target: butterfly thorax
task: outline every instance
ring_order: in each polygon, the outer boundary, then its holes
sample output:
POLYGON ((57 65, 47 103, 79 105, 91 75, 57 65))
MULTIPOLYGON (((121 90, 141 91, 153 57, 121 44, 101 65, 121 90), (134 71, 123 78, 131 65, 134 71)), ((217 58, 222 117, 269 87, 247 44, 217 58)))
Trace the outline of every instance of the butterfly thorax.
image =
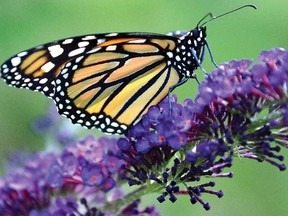
POLYGON ((185 35, 182 37, 178 39, 176 52, 175 55, 175 61, 174 65, 177 71, 185 77, 187 77, 191 78, 195 77, 195 74, 193 74, 193 71, 198 68, 200 63, 202 63, 203 57, 206 41, 206 27, 199 27, 201 28, 196 28, 189 32, 185 35))

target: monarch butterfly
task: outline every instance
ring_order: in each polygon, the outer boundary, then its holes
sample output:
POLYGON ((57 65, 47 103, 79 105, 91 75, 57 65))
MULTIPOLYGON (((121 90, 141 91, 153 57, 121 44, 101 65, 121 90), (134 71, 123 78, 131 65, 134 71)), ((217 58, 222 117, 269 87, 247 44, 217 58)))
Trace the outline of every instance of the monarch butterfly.
POLYGON ((136 122, 147 111, 150 106, 157 104, 172 90, 186 81, 190 78, 195 78, 193 71, 201 65, 204 55, 205 47, 207 47, 212 60, 212 55, 206 40, 206 23, 219 17, 248 6, 256 8, 250 5, 246 5, 216 17, 211 14, 207 14, 192 31, 179 34, 175 33, 171 36, 151 33, 119 33, 93 34, 74 37, 47 43, 19 53, 6 61, 0 68, 0 75, 8 85, 38 91, 53 99, 56 104, 59 113, 69 118, 72 122, 88 128, 97 128, 106 133, 119 134, 125 133, 128 127, 136 122), (200 24, 207 16, 211 16, 210 20, 200 24))

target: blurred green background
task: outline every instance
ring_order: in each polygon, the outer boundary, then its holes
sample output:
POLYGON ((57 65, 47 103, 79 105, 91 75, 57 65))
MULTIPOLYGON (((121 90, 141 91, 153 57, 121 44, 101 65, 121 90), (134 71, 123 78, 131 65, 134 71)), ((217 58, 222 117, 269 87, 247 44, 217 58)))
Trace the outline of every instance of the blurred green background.
MULTIPOLYGON (((88 0, 84 1, 74 0, 51 0, 47 1, 33 0, 17 0, 5 1, 1 0, 0 5, 0 62, 4 62, 8 58, 20 51, 30 48, 39 44, 67 37, 91 33, 112 32, 149 32, 166 33, 170 31, 193 29, 201 18, 208 12, 217 15, 245 4, 255 4, 259 10, 246 9, 214 21, 207 25, 208 40, 217 63, 221 63, 233 59, 251 58, 256 59, 260 51, 276 47, 282 47, 287 48, 288 38, 288 2, 284 0, 265 1, 261 0, 253 0, 249 1, 241 0, 176 0, 155 1, 149 0, 88 0)), ((150 204, 156 203, 163 215, 182 215, 245 216, 287 215, 288 187, 285 182, 288 182, 287 172, 282 173, 272 166, 244 160, 236 160, 233 169, 235 175, 234 179, 221 179, 216 181, 216 190, 222 189, 226 195, 219 200, 208 196, 203 198, 212 204, 212 209, 207 212, 199 205, 191 206, 187 198, 183 197, 173 204, 166 202, 160 205, 154 200, 155 196, 150 196, 144 200, 150 204)), ((38 93, 8 87, 4 82, 0 81, 0 161, 3 166, 6 156, 15 151, 31 149, 34 151, 44 149, 44 140, 38 135, 34 134, 31 130, 31 121, 46 112, 49 99, 38 93)), ((194 97, 197 86, 196 80, 191 80, 174 91, 181 100, 188 97, 194 97)), ((203 66, 209 71, 214 67, 207 55, 203 66)), ((288 156, 286 151, 285 155, 287 160, 288 156)), ((94 129, 91 133, 96 133, 94 129)))

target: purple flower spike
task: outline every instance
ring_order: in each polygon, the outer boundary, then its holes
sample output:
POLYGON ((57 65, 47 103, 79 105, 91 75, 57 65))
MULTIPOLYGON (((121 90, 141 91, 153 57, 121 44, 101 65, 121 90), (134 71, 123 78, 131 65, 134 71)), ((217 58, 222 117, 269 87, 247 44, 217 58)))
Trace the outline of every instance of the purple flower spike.
MULTIPOLYGON (((121 167, 126 165, 122 153, 116 146, 116 140, 106 138, 96 139, 92 136, 89 136, 84 139, 70 144, 59 154, 38 154, 32 157, 26 162, 24 167, 16 169, 5 177, 0 179, 0 215, 9 215, 13 216, 20 215, 90 215, 118 215, 132 202, 124 203, 120 208, 116 208, 111 211, 105 210, 104 206, 113 202, 121 201, 125 194, 118 184, 119 177, 123 172, 121 167)), ((139 211, 139 216, 150 212, 156 215, 158 214, 156 210, 152 208, 147 208, 139 211)), ((138 204, 132 209, 137 210, 138 204)))
MULTIPOLYGON (((288 51, 280 48, 262 52, 259 57, 259 61, 253 65, 251 60, 231 61, 223 64, 211 72, 199 86, 199 90, 194 100, 186 99, 182 104, 178 103, 176 96, 166 98, 156 106, 151 107, 138 123, 129 130, 124 137, 117 139, 104 137, 97 139, 90 135, 79 141, 71 141, 77 131, 66 127, 50 110, 48 116, 35 123, 34 128, 41 133, 49 133, 49 142, 68 143, 60 153, 42 153, 26 158, 25 165, 21 168, 13 168, 11 172, 0 179, 0 215, 43 215, 87 215, 96 216, 131 215, 140 216, 144 215, 159 216, 155 207, 139 208, 140 198, 145 194, 155 192, 159 194, 157 200, 161 203, 165 201, 173 203, 181 196, 186 195, 192 204, 200 204, 207 211, 212 206, 202 198, 207 194, 220 198, 225 194, 220 190, 214 189, 216 178, 232 178, 234 173, 223 171, 233 166, 233 158, 240 157, 268 163, 282 171, 286 169, 281 149, 288 147, 288 51), (129 189, 129 194, 121 187, 126 182, 137 189, 129 189)), ((14 164, 19 162, 18 158, 14 159, 14 164)))
MULTIPOLYGON (((205 176, 232 178, 232 173, 222 173, 224 167, 232 167, 232 156, 235 155, 259 161, 264 161, 284 171, 285 166, 279 162, 283 161, 283 156, 279 154, 280 146, 288 148, 288 114, 287 110, 288 69, 288 52, 281 48, 262 52, 258 58, 260 62, 252 66, 252 61, 248 60, 232 61, 221 65, 209 74, 199 86, 199 91, 195 98, 194 102, 187 98, 183 104, 178 104, 175 96, 163 100, 159 105, 150 108, 147 114, 143 116, 141 121, 128 131, 125 141, 125 146, 130 146, 124 150, 126 162, 131 165, 127 170, 125 179, 139 184, 148 180, 152 180, 166 187, 166 191, 157 199, 162 203, 167 195, 172 202, 176 201, 175 195, 186 192, 171 190, 170 182, 175 180, 176 184, 194 181, 199 181, 205 176), (135 175, 140 170, 146 176, 135 175), (167 166, 172 159, 174 164, 167 166), (154 167, 158 167, 157 172, 154 167)), ((204 192, 221 197, 222 192, 203 189, 204 185, 191 188, 187 187, 186 193, 190 195, 192 204, 199 201, 207 211, 210 207, 209 203, 205 203, 200 197, 204 192)), ((124 146, 121 140, 117 144, 124 146)))

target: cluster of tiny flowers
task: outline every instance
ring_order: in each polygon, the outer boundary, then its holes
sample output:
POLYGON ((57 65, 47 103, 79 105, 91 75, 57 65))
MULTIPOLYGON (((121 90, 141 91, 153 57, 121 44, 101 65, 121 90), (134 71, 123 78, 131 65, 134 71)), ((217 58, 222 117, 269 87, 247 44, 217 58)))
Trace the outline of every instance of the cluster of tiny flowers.
POLYGON ((32 156, 26 154, 23 168, 18 168, 14 165, 20 163, 19 153, 14 160, 8 174, 0 179, 0 215, 13 215, 46 216, 54 215, 85 216, 141 215, 159 216, 157 210, 153 207, 139 208, 140 198, 146 194, 156 192, 161 193, 157 200, 161 203, 168 199, 174 203, 181 194, 189 197, 191 204, 200 203, 207 211, 211 205, 202 198, 204 194, 222 197, 224 192, 211 189, 215 186, 215 181, 204 181, 206 177, 226 177, 231 178, 234 174, 225 170, 231 167, 234 157, 241 157, 269 163, 281 170, 287 169, 281 162, 285 159, 279 154, 281 147, 288 148, 288 52, 282 48, 261 52, 258 64, 253 65, 250 60, 233 61, 221 65, 209 74, 199 86, 199 91, 194 100, 186 99, 183 104, 178 104, 176 96, 164 99, 159 105, 151 107, 139 123, 132 127, 123 138, 103 138, 96 139, 90 135, 80 141, 72 141, 78 132, 67 124, 58 124, 63 121, 56 115, 53 107, 48 114, 34 123, 34 129, 38 132, 51 136, 49 143, 67 144, 60 153, 39 153, 32 156), (137 188, 126 194, 122 186, 127 183, 137 188))
POLYGON ((125 194, 118 184, 118 177, 121 172, 121 168, 125 163, 121 158, 121 153, 116 146, 116 139, 103 138, 97 139, 91 136, 89 136, 84 139, 69 145, 63 150, 61 154, 49 153, 36 154, 26 162, 24 168, 18 168, 10 169, 10 174, 0 179, 0 215, 7 215, 11 216, 22 215, 36 216, 63 215, 88 215, 93 216, 100 215, 104 216, 122 215, 159 215, 154 207, 148 207, 142 210, 138 210, 140 201, 136 200, 121 206, 115 210, 112 203, 122 199, 125 194))
POLYGON ((157 185, 155 190, 163 189, 163 194, 157 198, 160 203, 168 197, 171 202, 175 202, 178 194, 188 194, 192 204, 200 202, 206 210, 210 209, 209 203, 203 201, 200 197, 204 193, 213 194, 219 197, 223 196, 223 192, 206 189, 215 186, 214 182, 200 184, 201 177, 232 177, 232 173, 223 173, 223 169, 232 166, 233 156, 253 159, 261 162, 265 161, 277 167, 282 171, 286 169, 284 164, 278 163, 285 159, 279 153, 281 147, 288 148, 288 92, 288 52, 280 48, 262 52, 259 57, 259 63, 253 65, 250 60, 233 61, 221 65, 209 74, 199 86, 199 90, 194 102, 187 98, 183 104, 178 104, 176 96, 164 100, 157 106, 151 107, 146 115, 128 132, 126 137, 118 139, 118 147, 125 153, 125 159, 129 165, 122 177, 127 179, 130 185, 140 185, 146 182, 157 185))

